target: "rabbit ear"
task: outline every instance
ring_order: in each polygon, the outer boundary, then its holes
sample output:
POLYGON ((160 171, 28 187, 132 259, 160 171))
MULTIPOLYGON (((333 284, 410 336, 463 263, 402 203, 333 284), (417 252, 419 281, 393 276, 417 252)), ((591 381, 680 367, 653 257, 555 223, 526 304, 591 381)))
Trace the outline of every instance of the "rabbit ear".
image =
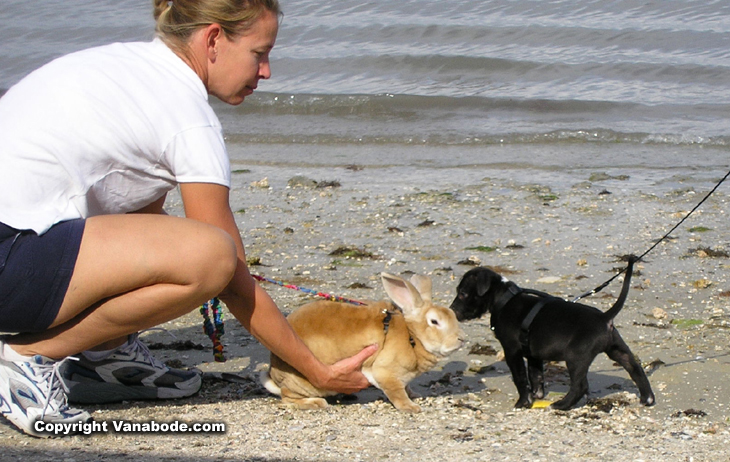
POLYGON ((406 316, 416 313, 425 304, 418 290, 410 283, 397 276, 386 273, 381 273, 381 277, 385 290, 389 297, 397 306, 401 308, 406 316))
POLYGON ((432 298, 432 282, 430 278, 422 275, 414 274, 410 280, 411 284, 415 286, 419 293, 421 297, 425 302, 430 303, 432 298))

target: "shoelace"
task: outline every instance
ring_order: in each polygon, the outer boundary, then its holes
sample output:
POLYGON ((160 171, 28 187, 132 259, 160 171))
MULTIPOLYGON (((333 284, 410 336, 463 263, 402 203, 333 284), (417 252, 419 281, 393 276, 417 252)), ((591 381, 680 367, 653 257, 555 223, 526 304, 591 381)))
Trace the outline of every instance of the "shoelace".
MULTIPOLYGON (((161 369, 168 369, 165 365, 153 355, 149 349, 139 338, 139 334, 133 334, 128 346, 124 347, 120 351, 133 355, 136 360, 140 360, 151 365, 156 368, 161 369)), ((159 328, 153 328, 156 330, 159 328)), ((158 329, 165 330, 160 328, 158 329)))
POLYGON ((62 385, 62 378, 60 370, 61 366, 68 360, 79 360, 75 357, 67 357, 60 361, 56 361, 47 364, 34 362, 30 363, 33 370, 40 372, 36 375, 40 378, 36 382, 46 396, 46 398, 40 418, 44 418, 49 407, 63 413, 68 408, 67 397, 62 385), (55 405, 51 407, 51 402, 55 405))

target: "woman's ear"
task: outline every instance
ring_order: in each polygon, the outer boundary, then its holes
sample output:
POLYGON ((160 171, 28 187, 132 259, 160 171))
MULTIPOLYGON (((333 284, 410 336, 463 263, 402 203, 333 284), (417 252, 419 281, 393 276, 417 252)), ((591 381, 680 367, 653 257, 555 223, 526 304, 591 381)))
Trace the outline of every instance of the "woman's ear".
POLYGON ((217 59, 219 44, 225 36, 225 33, 220 25, 216 23, 214 23, 207 26, 204 30, 203 36, 205 41, 206 49, 206 56, 209 61, 213 62, 217 59))

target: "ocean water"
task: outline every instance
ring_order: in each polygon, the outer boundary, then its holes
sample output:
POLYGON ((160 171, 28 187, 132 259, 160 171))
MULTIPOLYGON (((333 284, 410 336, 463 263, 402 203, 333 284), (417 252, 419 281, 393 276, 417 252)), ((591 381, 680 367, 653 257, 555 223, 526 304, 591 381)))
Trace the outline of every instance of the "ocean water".
MULTIPOLYGON (((698 189, 711 187, 730 167, 730 1, 665 0, 654 2, 627 0, 485 0, 481 1, 391 0, 361 1, 281 0, 284 16, 272 58, 273 76, 239 107, 213 102, 223 124, 235 168, 253 165, 273 175, 283 165, 326 175, 332 168, 354 164, 379 171, 376 182, 430 182, 446 185, 475 181, 487 176, 567 187, 597 171, 632 177, 619 187, 661 190, 689 182, 698 189)), ((0 92, 38 66, 67 52, 113 41, 149 40, 153 33, 151 2, 126 0, 107 2, 84 0, 29 2, 22 0, 4 0, 0 10, 0 92)))

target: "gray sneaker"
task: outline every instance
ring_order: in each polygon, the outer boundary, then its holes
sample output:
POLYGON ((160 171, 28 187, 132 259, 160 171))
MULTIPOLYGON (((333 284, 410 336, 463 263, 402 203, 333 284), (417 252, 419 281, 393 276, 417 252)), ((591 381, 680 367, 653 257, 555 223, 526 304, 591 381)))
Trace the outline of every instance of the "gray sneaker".
MULTIPOLYGON (((59 370, 60 366, 68 361, 55 361, 39 355, 35 355, 30 362, 17 362, 0 359, 0 413, 21 430, 27 434, 39 437, 46 437, 51 435, 36 427, 36 421, 67 424, 90 422, 91 416, 86 411, 69 408, 66 395, 62 387, 59 370)), ((0 352, 4 342, 0 339, 0 352)))
POLYGON ((102 360, 92 361, 80 353, 78 361, 67 361, 62 370, 61 376, 67 391, 69 401, 77 403, 98 404, 117 402, 127 400, 138 400, 180 398, 192 395, 198 391, 202 384, 201 373, 170 368, 155 358, 146 346, 139 339, 135 333, 129 337, 128 344, 121 347, 102 360))

